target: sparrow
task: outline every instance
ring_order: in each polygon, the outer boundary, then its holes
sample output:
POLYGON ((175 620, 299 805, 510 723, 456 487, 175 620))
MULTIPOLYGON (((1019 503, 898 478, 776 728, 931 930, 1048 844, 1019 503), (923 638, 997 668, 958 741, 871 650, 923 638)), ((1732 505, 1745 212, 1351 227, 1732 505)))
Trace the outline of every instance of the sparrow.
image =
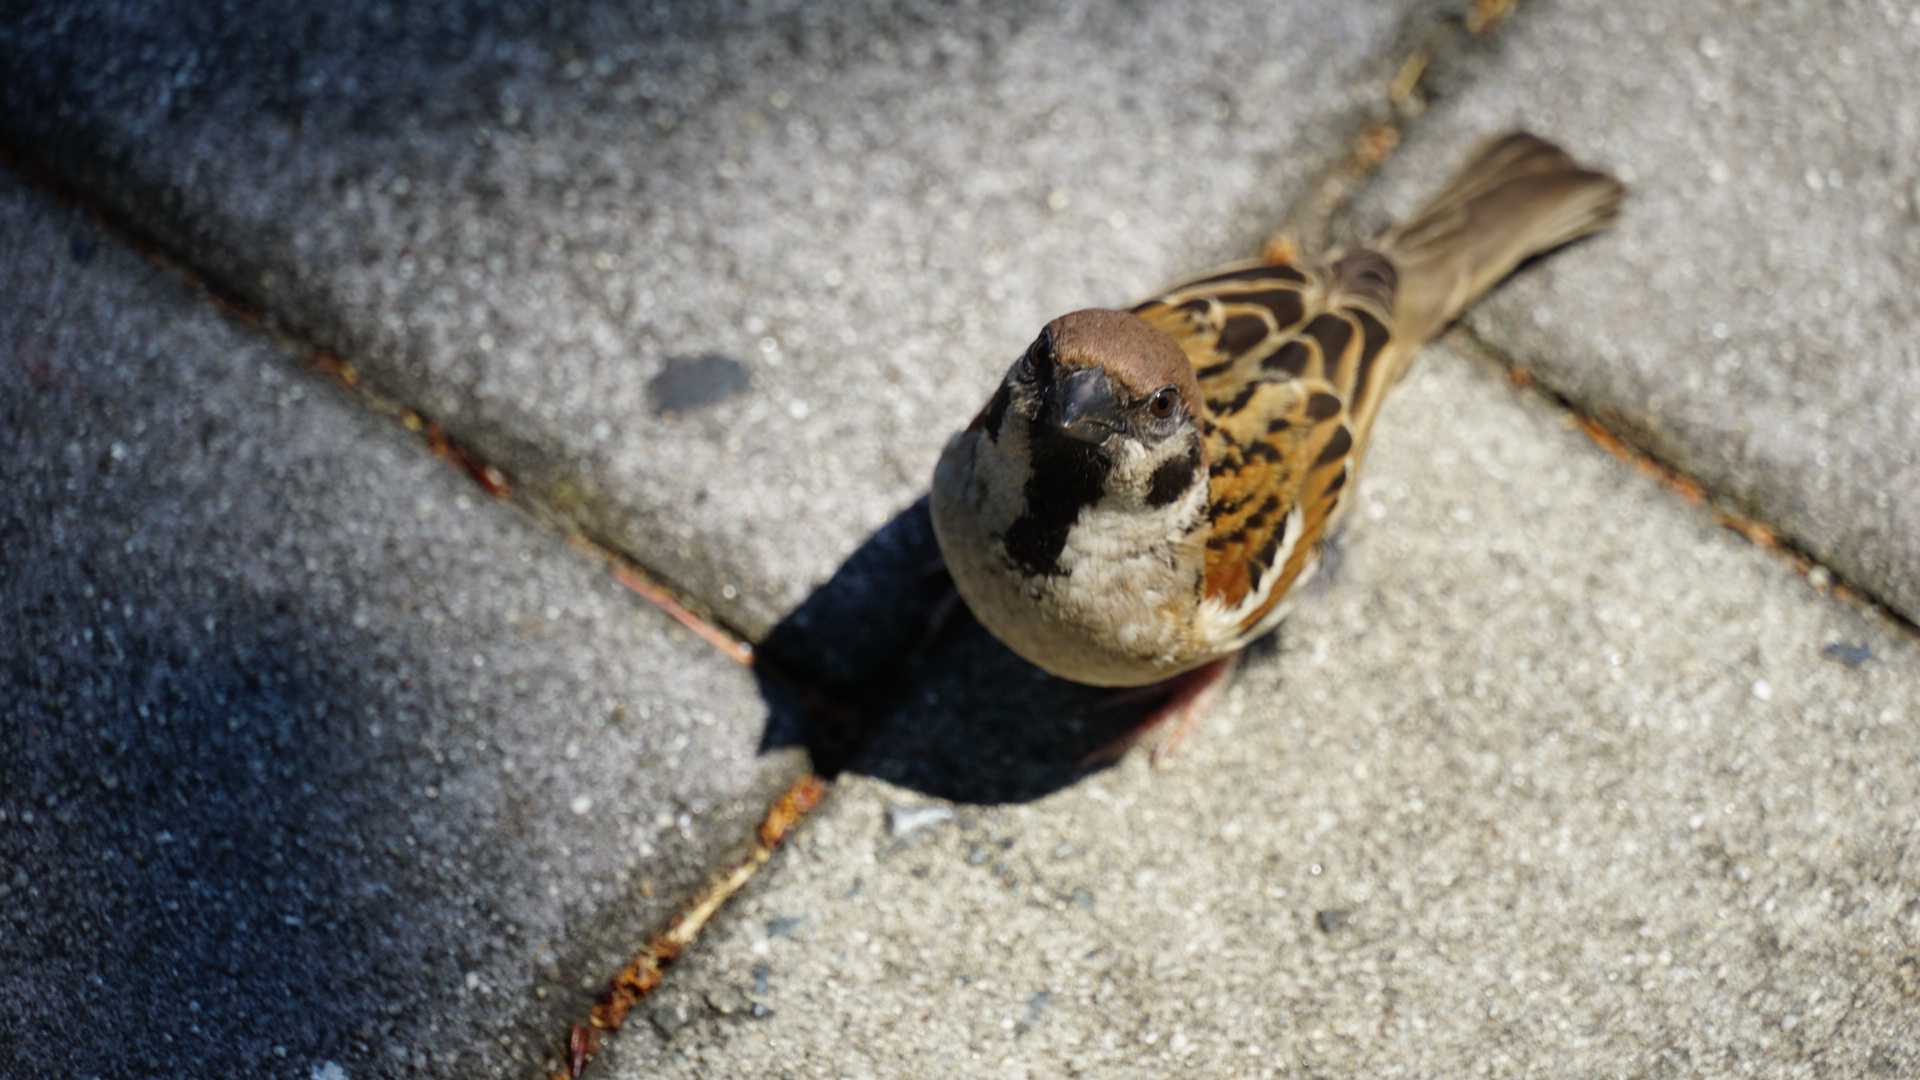
POLYGON ((1625 187, 1536 136, 1513 132, 1483 144, 1427 204, 1370 243, 1313 260, 1256 261, 1219 268, 1126 310, 1084 309, 1051 320, 1013 364, 971 424, 948 440, 934 471, 930 505, 938 544, 959 596, 983 625, 1015 653, 1055 676, 1100 687, 1164 687, 1164 703, 1136 733, 1180 717, 1155 759, 1172 747, 1217 692, 1240 650, 1281 624, 1347 507, 1382 403, 1424 344, 1524 261, 1607 227, 1616 216, 1625 187))

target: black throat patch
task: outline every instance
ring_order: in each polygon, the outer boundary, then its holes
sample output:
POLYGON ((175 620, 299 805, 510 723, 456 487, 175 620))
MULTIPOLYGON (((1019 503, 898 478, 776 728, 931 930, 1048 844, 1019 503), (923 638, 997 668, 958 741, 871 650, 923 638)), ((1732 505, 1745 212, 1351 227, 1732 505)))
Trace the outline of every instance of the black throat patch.
POLYGON ((1024 488, 1024 510, 1006 531, 1003 541, 1008 555, 1019 568, 1033 575, 1055 576, 1060 574, 1059 558, 1070 529, 1084 508, 1093 504, 1102 496, 1110 463, 1098 448, 1038 425, 1031 432, 1033 471, 1024 488))
POLYGON ((1149 506, 1157 508, 1172 503, 1184 493, 1195 480, 1201 469, 1201 445, 1197 438, 1191 442, 1188 452, 1184 456, 1166 461, 1156 468, 1151 477, 1146 501, 1149 506))

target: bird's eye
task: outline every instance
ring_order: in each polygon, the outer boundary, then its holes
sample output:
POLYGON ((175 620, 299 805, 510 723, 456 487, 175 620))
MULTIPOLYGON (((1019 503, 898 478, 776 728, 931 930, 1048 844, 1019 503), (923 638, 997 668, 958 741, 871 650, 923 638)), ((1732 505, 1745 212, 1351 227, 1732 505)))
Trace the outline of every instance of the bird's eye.
POLYGON ((1016 367, 1021 377, 1026 380, 1031 381, 1051 375, 1052 351, 1052 340, 1050 331, 1043 330, 1041 334, 1021 356, 1017 362, 1016 367))
POLYGON ((1176 386, 1166 386, 1155 392, 1148 402, 1148 412, 1156 420, 1168 420, 1177 413, 1180 403, 1179 395, 1176 386))

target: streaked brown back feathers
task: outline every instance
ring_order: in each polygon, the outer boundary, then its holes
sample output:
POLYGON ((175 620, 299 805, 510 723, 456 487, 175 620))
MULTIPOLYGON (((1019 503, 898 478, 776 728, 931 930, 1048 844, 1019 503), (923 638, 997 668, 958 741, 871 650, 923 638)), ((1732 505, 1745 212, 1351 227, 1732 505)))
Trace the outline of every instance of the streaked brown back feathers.
POLYGON ((1524 260, 1607 226, 1625 189, 1610 176, 1584 169, 1556 147, 1528 134, 1513 134, 1490 141, 1410 221, 1384 234, 1373 248, 1359 248, 1324 262, 1291 265, 1240 264, 1196 279, 1134 309, 1139 318, 1179 344, 1192 368, 1205 403, 1211 527, 1204 591, 1232 609, 1263 593, 1242 620, 1248 630, 1259 627, 1311 561, 1322 538, 1338 519, 1344 494, 1364 455, 1379 408, 1422 344, 1524 260))

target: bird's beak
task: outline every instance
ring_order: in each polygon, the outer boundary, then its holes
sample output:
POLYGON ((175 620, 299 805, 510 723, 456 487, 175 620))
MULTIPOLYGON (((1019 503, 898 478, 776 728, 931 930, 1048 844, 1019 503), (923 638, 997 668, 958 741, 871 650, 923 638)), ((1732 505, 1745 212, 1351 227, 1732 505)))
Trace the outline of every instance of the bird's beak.
POLYGON ((1055 384, 1046 418, 1063 434, 1090 443, 1099 444, 1121 427, 1121 416, 1109 376, 1100 368, 1081 368, 1055 384))

